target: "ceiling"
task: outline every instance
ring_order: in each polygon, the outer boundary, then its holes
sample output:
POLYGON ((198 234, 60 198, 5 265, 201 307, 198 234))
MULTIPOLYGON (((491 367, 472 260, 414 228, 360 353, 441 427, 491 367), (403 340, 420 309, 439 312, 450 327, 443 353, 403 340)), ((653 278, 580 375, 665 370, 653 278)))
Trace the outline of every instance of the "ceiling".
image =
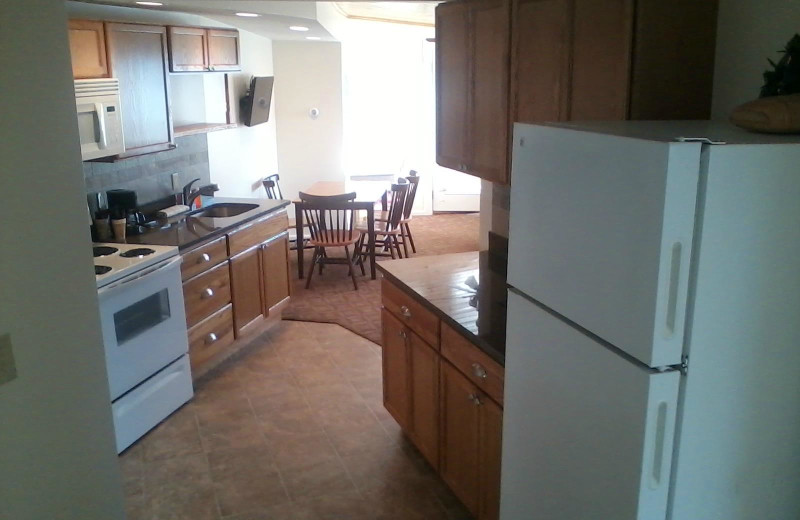
MULTIPOLYGON (((317 20, 316 2, 296 0, 159 0, 164 5, 155 7, 137 5, 136 0, 77 0, 78 3, 130 7, 153 11, 189 13, 199 15, 275 40, 306 41, 310 39, 324 41, 337 41, 317 20), (301 32, 289 30, 289 26, 306 26, 309 31, 301 32), (235 16, 237 12, 255 13, 257 17, 245 17, 235 16)), ((374 2, 333 2, 340 13, 347 18, 433 26, 433 8, 438 2, 421 1, 401 2, 394 1, 374 2)))

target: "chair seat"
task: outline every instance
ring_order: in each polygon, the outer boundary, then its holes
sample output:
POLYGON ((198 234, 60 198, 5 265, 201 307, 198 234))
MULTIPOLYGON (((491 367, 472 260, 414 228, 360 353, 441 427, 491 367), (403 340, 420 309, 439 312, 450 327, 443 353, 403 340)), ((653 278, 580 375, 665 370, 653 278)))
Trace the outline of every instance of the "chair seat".
MULTIPOLYGON (((386 235, 389 234, 399 234, 401 229, 396 228, 392 230, 386 230, 387 221, 380 221, 376 219, 374 230, 376 234, 386 235)), ((357 231, 363 234, 368 234, 368 222, 364 219, 357 222, 355 227, 357 231)))
POLYGON ((360 234, 354 233, 352 237, 349 239, 338 241, 317 240, 313 239, 309 239, 309 245, 319 247, 340 247, 349 246, 355 244, 360 238, 360 234))

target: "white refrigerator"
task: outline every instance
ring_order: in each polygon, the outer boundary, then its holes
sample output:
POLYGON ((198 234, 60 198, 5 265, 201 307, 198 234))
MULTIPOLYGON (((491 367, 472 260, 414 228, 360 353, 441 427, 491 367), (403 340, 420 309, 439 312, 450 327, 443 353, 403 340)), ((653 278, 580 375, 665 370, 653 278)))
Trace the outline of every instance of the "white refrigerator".
POLYGON ((501 520, 800 520, 800 138, 751 134, 723 123, 697 122, 610 122, 514 126, 508 280, 509 285, 501 501, 501 520), (709 138, 714 144, 681 138, 709 138))

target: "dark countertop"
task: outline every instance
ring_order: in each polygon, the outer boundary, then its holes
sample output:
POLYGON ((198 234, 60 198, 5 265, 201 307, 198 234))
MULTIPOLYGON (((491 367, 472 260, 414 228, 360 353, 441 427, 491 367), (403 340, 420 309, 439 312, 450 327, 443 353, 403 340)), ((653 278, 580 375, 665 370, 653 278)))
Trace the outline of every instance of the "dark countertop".
POLYGON ((224 233, 247 222, 277 211, 289 205, 291 201, 256 198, 243 198, 213 197, 204 199, 204 208, 216 203, 235 203, 258 204, 257 208, 232 217, 198 217, 191 214, 184 214, 165 220, 159 221, 160 226, 147 229, 141 234, 127 236, 126 243, 133 244, 170 245, 178 246, 180 250, 186 250, 213 238, 220 236, 224 233))
POLYGON ((484 352, 503 366, 505 359, 505 340, 507 295, 505 258, 492 256, 486 251, 420 257, 378 262, 377 266, 387 279, 404 289, 456 330, 466 337, 484 352))

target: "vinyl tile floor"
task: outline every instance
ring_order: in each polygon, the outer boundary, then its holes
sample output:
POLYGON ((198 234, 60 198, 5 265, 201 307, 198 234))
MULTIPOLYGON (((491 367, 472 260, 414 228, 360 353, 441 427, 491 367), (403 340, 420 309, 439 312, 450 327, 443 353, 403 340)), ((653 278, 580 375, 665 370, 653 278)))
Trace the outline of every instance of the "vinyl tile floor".
POLYGON ((382 406, 381 347, 337 325, 284 320, 197 384, 194 398, 120 455, 128 520, 363 520, 459 520, 472 518, 413 446, 404 437, 395 421, 382 406))

